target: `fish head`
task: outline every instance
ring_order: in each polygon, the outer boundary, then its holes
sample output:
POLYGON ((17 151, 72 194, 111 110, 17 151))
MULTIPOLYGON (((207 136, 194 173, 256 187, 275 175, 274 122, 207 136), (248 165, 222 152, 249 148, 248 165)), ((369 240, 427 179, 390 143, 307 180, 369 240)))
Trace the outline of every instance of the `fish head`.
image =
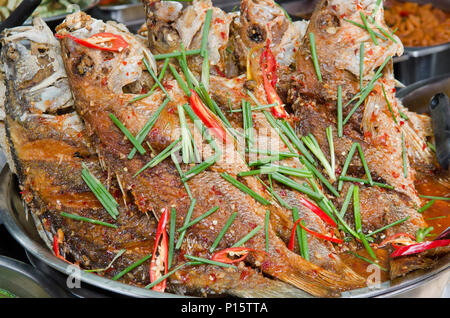
POLYGON ((37 113, 50 113, 73 106, 72 94, 68 88, 68 83, 61 56, 59 43, 49 28, 40 17, 34 17, 31 26, 23 26, 5 30, 1 35, 3 67, 5 76, 17 101, 8 112, 15 118, 19 118, 24 113, 32 112, 37 113))
POLYGON ((148 0, 144 2, 146 10, 146 24, 147 24, 149 47, 155 52, 162 54, 171 52, 179 48, 180 36, 173 24, 179 17, 183 8, 182 4, 178 2, 154 0, 148 0))
POLYGON ((80 84, 98 87, 102 87, 104 90, 112 92, 121 92, 124 87, 142 79, 142 74, 145 67, 143 62, 144 56, 148 62, 151 69, 156 70, 155 61, 151 53, 138 38, 120 26, 94 19, 82 12, 78 12, 68 16, 62 24, 57 27, 57 34, 61 39, 62 55, 66 65, 67 76, 75 78, 80 84), (80 44, 71 37, 84 40, 98 33, 110 33, 120 36, 126 42, 126 46, 122 49, 116 52, 92 48, 80 44))

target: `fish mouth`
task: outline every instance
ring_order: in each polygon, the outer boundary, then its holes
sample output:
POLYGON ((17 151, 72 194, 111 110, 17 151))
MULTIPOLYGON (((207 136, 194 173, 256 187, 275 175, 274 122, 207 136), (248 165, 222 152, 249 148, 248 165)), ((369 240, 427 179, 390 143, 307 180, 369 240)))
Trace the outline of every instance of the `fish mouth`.
MULTIPOLYGON (((367 253, 376 261, 376 244, 381 238, 370 233, 386 227, 388 236, 402 231, 413 235, 427 225, 414 206, 421 203, 413 182, 415 171, 405 150, 410 143, 418 144, 430 135, 421 131, 429 122, 410 113, 409 131, 399 127, 394 119, 403 108, 395 101, 392 65, 382 60, 384 54, 395 54, 401 45, 383 42, 389 53, 374 50, 375 58, 361 72, 341 59, 348 48, 339 46, 340 31, 355 32, 353 46, 372 48, 368 35, 342 21, 335 12, 348 7, 332 8, 335 1, 321 2, 304 36, 272 1, 244 1, 241 7, 241 19, 234 31, 230 24, 237 14, 225 14, 207 1, 194 1, 193 5, 181 8, 155 1, 147 2, 148 39, 146 43, 120 27, 93 19, 84 13, 71 14, 57 29, 59 44, 50 36, 47 44, 21 48, 12 34, 5 36, 2 55, 7 93, 5 107, 6 147, 11 151, 25 199, 42 222, 47 222, 46 235, 55 238, 52 248, 65 259, 91 270, 99 269, 107 277, 143 287, 152 285, 172 268, 173 273, 167 277, 168 292, 184 291, 231 294, 244 297, 302 295, 301 289, 312 296, 335 297, 343 291, 366 286, 366 277, 343 261, 340 254, 348 250, 367 253), (231 53, 238 59, 245 53, 255 70, 228 79, 223 74, 225 52, 231 46, 240 52, 231 53), (35 99, 18 97, 38 92, 39 98, 61 89, 59 82, 64 82, 71 97, 43 110, 35 107, 35 99), (31 82, 15 72, 29 55, 52 71, 33 74, 31 82), (221 251, 240 246, 248 247, 239 265, 213 262, 221 251), (141 267, 132 275, 120 276, 122 270, 133 264, 148 261, 152 250, 169 260, 151 259, 157 266, 141 267), (345 105, 343 113, 350 118, 339 135, 336 117, 339 97, 345 105), (297 51, 285 59, 283 48, 292 38, 297 51), (91 39, 100 34, 110 34, 100 45, 91 39), (294 114, 279 115, 286 102, 294 114), (97 225, 71 221, 80 216, 97 225), (60 64, 52 64, 51 53, 60 58, 60 64), (402 169, 405 175, 400 179, 392 173, 402 169), (337 46, 331 55, 327 42, 337 46), (181 20, 186 27, 182 33, 178 27, 181 20), (162 222, 170 211, 170 221, 162 222), (204 24, 210 18, 209 30, 204 24)), ((433 261, 427 258, 424 262, 406 262, 414 269, 430 265, 433 261)), ((373 9, 372 3, 360 10, 352 10, 352 17, 373 9)), ((396 275, 401 264, 391 260, 396 275)), ((430 156, 419 156, 416 160, 430 162, 430 156)), ((36 68, 36 61, 29 59, 29 68, 36 68)))

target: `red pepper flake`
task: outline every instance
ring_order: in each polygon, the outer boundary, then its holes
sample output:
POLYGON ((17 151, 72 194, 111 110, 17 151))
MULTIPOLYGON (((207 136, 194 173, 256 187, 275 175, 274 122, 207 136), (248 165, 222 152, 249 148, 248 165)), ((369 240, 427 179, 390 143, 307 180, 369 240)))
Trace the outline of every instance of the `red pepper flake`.
POLYGON ((392 175, 394 178, 398 178, 400 175, 398 172, 394 171, 393 170, 392 175))
POLYGON ((127 65, 127 61, 122 61, 123 65, 127 65))

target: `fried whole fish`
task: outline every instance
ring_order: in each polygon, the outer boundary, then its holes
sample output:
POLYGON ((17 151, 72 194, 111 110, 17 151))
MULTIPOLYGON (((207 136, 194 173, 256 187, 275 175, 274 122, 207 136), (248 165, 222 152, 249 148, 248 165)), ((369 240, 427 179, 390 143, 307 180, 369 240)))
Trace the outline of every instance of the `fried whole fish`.
MULTIPOLYGON (((6 93, 4 106, 5 116, 2 127, 2 149, 10 155, 8 161, 11 169, 17 172, 23 197, 33 216, 43 239, 52 248, 54 236, 59 243, 59 251, 66 260, 82 268, 111 278, 153 251, 157 220, 151 215, 141 213, 129 198, 121 190, 120 179, 109 170, 104 170, 103 160, 97 156, 86 133, 84 124, 73 108, 74 102, 70 90, 65 91, 67 97, 52 94, 56 85, 68 88, 67 76, 61 59, 59 43, 42 20, 36 17, 33 21, 33 26, 16 28, 6 31, 2 36, 3 83, 6 93), (120 204, 118 220, 113 220, 81 178, 83 163, 98 180, 105 184, 120 204), (113 224, 118 228, 111 228, 62 217, 61 212, 73 214, 113 224), (39 105, 47 105, 46 109, 33 107, 35 103, 39 105), (121 256, 108 266, 121 250, 121 256), (59 74, 50 80, 51 74, 59 74)), ((227 272, 219 267, 199 266, 189 270, 180 270, 172 279, 168 290, 172 292, 204 295, 212 293, 220 294, 227 293, 242 297, 304 297, 308 295, 288 285, 263 277, 258 271, 248 268, 227 272)), ((121 278, 121 282, 143 287, 149 282, 148 264, 136 268, 121 278)))
MULTIPOLYGON (((145 48, 130 35, 104 26, 97 30, 92 25, 101 26, 82 14, 76 14, 68 17, 64 23, 57 28, 58 34, 62 39, 62 54, 72 91, 74 92, 77 110, 85 121, 90 135, 99 152, 110 169, 117 172, 124 187, 132 194, 135 203, 142 212, 153 212, 159 218, 162 209, 169 206, 175 207, 177 213, 176 221, 177 227, 182 227, 190 205, 190 199, 177 172, 176 166, 167 159, 151 169, 147 169, 139 174, 139 170, 153 158, 147 154, 136 154, 131 160, 125 159, 133 147, 111 120, 108 114, 113 113, 136 136, 148 119, 162 103, 166 95, 159 90, 149 97, 129 104, 136 94, 120 94, 120 90, 111 90, 101 51, 87 48, 76 43, 64 35, 68 34, 88 36, 100 31, 106 31, 121 35, 130 45, 111 59, 116 65, 137 63, 135 53, 142 59, 145 48), (83 72, 79 73, 79 60, 85 60, 89 68, 83 68, 83 72)), ((202 172, 187 182, 193 198, 198 200, 191 218, 199 217, 215 206, 219 206, 219 212, 188 229, 195 239, 195 244, 187 244, 184 240, 181 249, 186 253, 209 258, 208 246, 214 241, 222 227, 233 212, 239 212, 232 226, 236 229, 227 233, 220 243, 218 248, 226 248, 257 227, 263 228, 264 224, 265 210, 264 206, 223 179, 219 172, 225 172, 236 177, 236 171, 246 170, 245 164, 231 143, 226 143, 221 158, 209 169, 202 172), (210 185, 211 191, 205 191, 205 185, 210 185), (229 158, 237 158, 230 165, 229 158)), ((334 274, 312 264, 290 251, 269 226, 268 236, 270 245, 267 253, 251 253, 247 260, 265 273, 302 289, 314 295, 328 296, 335 295, 338 290, 354 287, 355 283, 352 279, 334 274)), ((145 140, 151 148, 159 152, 179 138, 179 118, 175 106, 185 104, 188 100, 176 81, 166 81, 166 90, 171 99, 156 121, 155 126, 150 132, 145 140), (163 125, 164 129, 159 129, 159 125, 163 125)), ((262 230, 246 243, 246 247, 259 251, 265 250, 265 237, 262 230)), ((124 79, 122 86, 127 85, 129 81, 124 79)), ((250 179, 247 183, 252 188, 250 179)))
MULTIPOLYGON (((308 209, 300 202, 303 198, 301 194, 286 187, 280 187, 274 182, 279 188, 278 191, 290 201, 291 208, 281 207, 277 202, 273 202, 269 209, 271 213, 271 224, 278 236, 288 243, 294 222, 293 217, 292 206, 299 208, 299 216, 305 219, 307 226, 317 232, 327 235, 330 230, 325 223, 318 216, 308 209)), ((273 16, 269 17, 267 21, 259 21, 260 25, 269 25, 284 24, 287 30, 291 30, 296 27, 286 17, 280 7, 272 1, 257 3, 250 1, 242 1, 240 16, 245 17, 246 21, 235 25, 233 30, 230 30, 230 38, 228 47, 237 45, 236 41, 240 42, 241 48, 248 52, 262 43, 249 43, 250 39, 243 41, 239 40, 242 35, 252 33, 246 29, 255 24, 252 20, 263 18, 260 12, 274 12, 273 16)), ((211 74, 209 86, 212 98, 216 101, 236 131, 243 128, 243 117, 241 112, 229 112, 229 107, 236 109, 241 107, 242 100, 253 102, 245 92, 248 82, 242 76, 231 79, 227 79, 211 74)), ((311 262, 332 271, 350 276, 355 280, 355 285, 361 284, 361 279, 339 260, 331 243, 308 234, 309 255, 311 262)), ((278 152, 289 151, 262 112, 253 113, 254 140, 253 147, 272 152, 278 152)), ((269 34, 264 40, 270 42, 272 38, 279 38, 270 47, 277 51, 280 59, 284 59, 286 49, 284 41, 278 41, 282 35, 288 38, 292 35, 288 32, 269 34)), ((255 182, 254 177, 246 177, 245 179, 251 189, 262 196, 268 195, 261 188, 261 183, 255 182)), ((296 158, 283 160, 283 165, 293 167, 301 168, 303 164, 296 158)), ((264 91, 260 87, 254 90, 255 95, 260 97, 260 104, 267 104, 264 91)), ((241 153, 245 153, 246 145, 242 138, 237 137, 237 147, 241 153)), ((261 159, 265 156, 251 155, 246 160, 250 162, 261 159)), ((185 11, 198 10, 198 3, 194 2, 192 6, 187 7, 185 11)), ((152 2, 153 8, 161 8, 165 4, 157 2, 152 2)), ((241 164, 236 173, 245 170, 245 165, 241 164)), ((174 42, 173 48, 181 47, 174 42)), ((275 30, 275 26, 271 27, 267 28, 275 30)), ((260 69, 259 63, 254 64, 260 69)), ((211 67, 215 61, 210 61, 211 67)), ((153 21, 153 14, 149 19, 153 21)), ((295 47, 295 40, 291 45, 295 47)), ((257 58, 251 59, 258 62, 257 58)), ((203 27, 199 24, 198 29, 203 27)), ((155 45, 152 41, 151 47, 155 45)), ((165 22, 161 19, 161 23, 165 22)))
MULTIPOLYGON (((312 64, 311 51, 305 47, 311 45, 305 36, 304 49, 300 51, 297 62, 297 67, 300 72, 298 85, 291 96, 298 94, 294 106, 297 115, 301 120, 298 125, 300 135, 313 133, 323 146, 323 151, 327 154, 325 129, 329 124, 337 128, 337 116, 329 116, 337 113, 336 103, 338 86, 342 87, 343 105, 349 102, 360 89, 359 72, 360 49, 363 42, 365 55, 362 76, 363 87, 368 85, 375 75, 375 71, 392 56, 402 52, 401 42, 395 38, 379 41, 378 46, 371 40, 369 32, 351 23, 352 22, 363 23, 361 16, 373 17, 376 24, 387 29, 383 17, 383 8, 376 8, 376 1, 366 1, 360 7, 341 1, 322 2, 318 6, 312 17, 307 33, 315 34, 315 45, 323 81, 319 81, 312 64), (309 92, 302 94, 303 88, 309 92), (317 92, 315 96, 311 96, 311 92, 317 92)), ((337 169, 341 169, 351 146, 355 141, 360 142, 370 171, 378 178, 393 186, 398 193, 402 193, 405 207, 411 217, 406 223, 410 233, 425 225, 423 219, 413 208, 420 205, 420 199, 414 187, 414 171, 410 166, 409 161, 405 162, 407 166, 407 176, 403 176, 403 157, 402 136, 408 136, 403 131, 401 118, 398 113, 398 104, 393 93, 395 89, 395 83, 389 71, 393 65, 388 63, 384 69, 383 77, 373 85, 372 92, 344 126, 344 138, 336 138, 337 169), (398 120, 393 117, 388 107, 394 107, 398 120), (388 106, 387 99, 392 101, 388 106)), ((364 219, 378 220, 376 227, 397 217, 398 213, 384 213, 381 209, 377 217, 364 219)), ((358 162, 356 168, 352 162, 351 169, 360 170, 353 176, 361 178, 362 163, 358 162)), ((355 103, 353 102, 342 111, 345 119, 355 103)))
MULTIPOLYGON (((387 236, 397 233, 408 233, 414 236, 418 230, 428 227, 425 221, 417 209, 423 204, 413 184, 421 171, 435 169, 435 159, 426 145, 432 136, 429 116, 407 112, 395 95, 395 80, 393 74, 392 57, 403 53, 403 48, 398 38, 390 32, 384 22, 382 6, 377 6, 376 1, 365 1, 358 5, 346 1, 321 1, 312 16, 302 49, 297 56, 298 84, 291 87, 290 94, 298 121, 297 128, 299 135, 314 134, 327 158, 331 158, 327 145, 325 130, 328 126, 337 127, 337 95, 338 87, 342 87, 343 117, 347 121, 343 128, 343 137, 334 136, 337 170, 341 171, 352 143, 358 142, 361 146, 369 169, 374 179, 393 186, 393 190, 387 190, 362 186, 360 203, 363 226, 368 230, 379 228, 401 219, 408 218, 405 222, 386 230, 387 236), (316 51, 321 78, 313 66, 312 47, 316 51), (366 22, 374 36, 363 27, 366 22), (311 33, 314 37, 316 43, 311 43, 311 33)), ((361 160, 354 158, 351 162, 347 174, 357 178, 366 178, 361 160)), ((393 260, 391 276, 402 275, 414 267, 405 267, 402 274, 393 260)), ((343 199, 337 199, 338 204, 342 204, 343 199)))

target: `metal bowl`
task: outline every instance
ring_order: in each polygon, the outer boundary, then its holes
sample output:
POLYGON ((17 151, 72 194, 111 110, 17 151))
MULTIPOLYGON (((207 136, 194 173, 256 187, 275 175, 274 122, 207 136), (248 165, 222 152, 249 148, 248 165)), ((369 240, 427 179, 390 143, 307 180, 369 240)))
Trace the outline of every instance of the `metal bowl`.
POLYGON ((0 256, 0 288, 7 291, 20 298, 37 298, 66 297, 69 295, 54 282, 32 266, 10 258, 5 256, 0 256))
MULTIPOLYGON (((34 263, 41 262, 67 276, 74 274, 74 266, 70 265, 56 257, 39 235, 42 226, 39 222, 35 222, 33 218, 25 208, 19 193, 18 184, 15 176, 10 171, 6 165, 0 175, 0 217, 8 231, 25 249, 32 257, 34 263)), ((355 297, 359 298, 376 297, 440 297, 450 277, 450 255, 446 255, 438 261, 432 269, 427 271, 416 271, 399 280, 385 282, 377 289, 362 288, 343 293, 341 297, 355 297)), ((81 283, 96 287, 115 294, 133 297, 149 297, 153 298, 164 297, 186 297, 173 294, 157 292, 125 284, 79 270, 77 273, 81 283)))

